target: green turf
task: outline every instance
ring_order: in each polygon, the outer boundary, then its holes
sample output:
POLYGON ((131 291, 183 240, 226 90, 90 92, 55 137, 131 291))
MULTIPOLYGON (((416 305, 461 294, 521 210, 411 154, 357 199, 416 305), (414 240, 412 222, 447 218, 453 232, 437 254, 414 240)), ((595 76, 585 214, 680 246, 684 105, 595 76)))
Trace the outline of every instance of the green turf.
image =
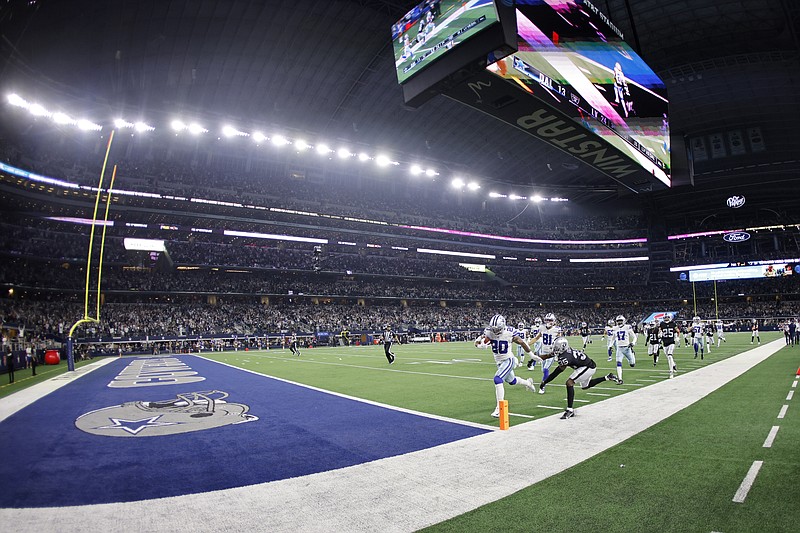
MULTIPOLYGON (((381 346, 305 349, 300 357, 293 357, 288 350, 215 353, 203 355, 210 358, 273 376, 353 396, 404 408, 483 424, 498 425, 490 415, 496 404, 493 378, 496 367, 489 350, 475 349, 471 342, 406 345, 394 347, 398 359, 392 366, 388 365, 381 346)), ((521 386, 505 386, 512 425, 555 414, 566 406, 566 392, 563 385, 568 374, 564 373, 548 386, 546 395, 532 394, 521 386)), ((630 368, 624 363, 623 377, 626 385, 619 386, 607 381, 589 391, 576 391, 576 407, 605 399, 668 378, 666 359, 662 356, 656 368, 646 354, 646 348, 639 344, 636 368, 630 368)), ((696 359, 690 347, 676 350, 676 362, 681 372, 708 365, 749 348, 749 334, 728 334, 729 340, 704 360, 696 359)), ((597 338, 586 350, 598 364, 597 377, 614 371, 615 362, 608 362, 604 339, 597 338)), ((529 371, 519 367, 515 372, 523 379, 533 377, 537 387, 542 377, 541 369, 529 371)), ((765 343, 777 337, 778 333, 765 333, 762 339, 765 343)), ((580 347, 580 337, 570 337, 571 346, 580 347)))
MULTIPOLYGON (((797 443, 800 436, 800 412, 787 398, 800 360, 800 347, 788 347, 701 401, 615 447, 560 474, 503 499, 425 530, 430 532, 465 531, 635 531, 765 532, 798 531, 793 507, 800 501, 800 458, 797 453, 797 443), (754 460, 764 460, 764 465, 744 503, 733 503, 732 498, 754 460), (773 445, 769 450, 762 447, 771 427, 781 426, 773 445), (789 405, 785 419, 776 419, 782 405, 789 405)), ((536 468, 534 459, 527 467, 536 468)))

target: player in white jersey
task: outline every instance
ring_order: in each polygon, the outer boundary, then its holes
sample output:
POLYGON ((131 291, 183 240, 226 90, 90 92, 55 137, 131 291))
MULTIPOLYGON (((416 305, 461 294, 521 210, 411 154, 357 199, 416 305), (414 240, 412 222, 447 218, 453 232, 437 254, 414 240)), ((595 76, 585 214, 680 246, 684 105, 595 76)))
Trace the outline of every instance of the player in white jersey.
MULTIPOLYGON (((524 322, 519 322, 517 329, 520 333, 520 337, 527 342, 529 339, 529 330, 525 326, 524 322)), ((519 363, 520 367, 524 362, 525 358, 525 351, 521 345, 517 345, 517 356, 519 359, 519 363)))
POLYGON ((635 355, 633 349, 637 340, 637 336, 630 324, 626 324, 626 318, 622 315, 618 315, 615 320, 615 325, 614 331, 616 350, 616 359, 617 377, 622 384, 622 362, 623 358, 628 360, 630 368, 635 366, 635 355))
MULTIPOLYGON (((535 317, 533 326, 530 329, 528 339, 532 344, 531 348, 532 348, 534 354, 541 357, 542 343, 541 338, 539 334, 543 326, 541 318, 535 317)), ((527 364, 527 368, 530 372, 534 369, 536 361, 531 359, 527 364)))
POLYGON ((693 341, 693 346, 695 354, 695 359, 698 357, 698 351, 702 361, 704 358, 704 328, 699 316, 695 316, 693 319, 691 329, 691 333, 693 341))
POLYGON ((615 344, 615 335, 614 330, 615 322, 613 319, 609 319, 605 328, 605 333, 607 341, 608 359, 609 362, 612 361, 613 355, 613 351, 615 344))
MULTIPOLYGON (((543 376, 542 383, 546 380, 550 373, 550 368, 554 360, 552 357, 547 358, 552 352, 555 340, 562 335, 561 328, 555 324, 556 320, 554 313, 548 313, 545 317, 543 326, 534 340, 540 340, 541 344, 541 351, 538 355, 544 360, 542 364, 543 372, 543 376)), ((541 384, 539 393, 544 395, 544 390, 541 384)))
POLYGON ((476 347, 490 344, 497 368, 494 378, 497 405, 491 416, 499 417, 500 401, 504 400, 504 382, 514 385, 522 385, 532 392, 536 391, 535 386, 532 379, 523 380, 515 376, 513 371, 517 362, 511 349, 511 344, 518 344, 524 348, 525 355, 531 358, 537 358, 530 350, 527 344, 520 336, 519 331, 512 327, 506 325, 505 316, 499 314, 492 317, 483 334, 475 340, 476 347))
POLYGON ((716 331, 717 343, 717 347, 719 347, 721 342, 727 342, 724 332, 724 325, 722 320, 717 320, 716 325, 715 323, 716 331))
POLYGON ((751 336, 751 344, 753 344, 754 339, 757 339, 759 346, 760 344, 759 325, 757 319, 752 319, 751 336))

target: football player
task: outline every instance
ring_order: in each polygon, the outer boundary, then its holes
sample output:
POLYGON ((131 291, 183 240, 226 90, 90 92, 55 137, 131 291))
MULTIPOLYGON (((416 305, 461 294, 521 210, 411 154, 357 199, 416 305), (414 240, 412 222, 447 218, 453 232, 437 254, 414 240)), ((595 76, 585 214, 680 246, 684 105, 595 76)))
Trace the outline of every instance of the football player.
POLYGON ((605 328, 605 332, 607 341, 608 357, 608 362, 612 361, 613 355, 613 351, 615 344, 615 337, 614 330, 615 322, 613 319, 609 319, 605 328))
POLYGON ((626 318, 622 315, 618 315, 615 320, 615 326, 614 330, 616 350, 616 360, 617 376, 621 385, 622 383, 622 362, 623 358, 628 360, 629 365, 632 369, 635 365, 635 354, 633 350, 637 340, 637 336, 630 324, 626 324, 626 318))
MULTIPOLYGON (((539 336, 542 326, 542 322, 541 318, 537 317, 534 320, 534 324, 529 332, 528 339, 530 339, 533 344, 532 348, 534 354, 541 356, 542 344, 541 337, 539 336)), ((530 360, 527 365, 527 368, 530 372, 534 369, 536 361, 534 360, 530 360)))
POLYGON ((476 348, 481 344, 490 344, 497 368, 494 378, 497 405, 491 416, 498 418, 500 402, 504 399, 504 382, 514 385, 522 385, 532 392, 536 391, 532 378, 525 380, 516 377, 513 371, 517 361, 511 349, 511 344, 517 344, 523 347, 526 355, 531 358, 539 358, 531 353, 527 344, 520 336, 518 331, 512 327, 507 326, 504 316, 498 314, 493 316, 482 334, 475 341, 476 348))
POLYGON ((645 333, 648 346, 648 355, 653 357, 653 363, 655 367, 658 362, 661 345, 660 330, 658 322, 654 321, 646 326, 645 333))
POLYGON ((554 342, 551 353, 546 356, 558 360, 558 367, 543 381, 542 387, 551 381, 568 367, 574 370, 566 382, 567 396, 567 407, 561 419, 567 419, 574 416, 574 384, 577 383, 585 390, 605 381, 613 381, 619 384, 623 383, 610 372, 607 376, 591 379, 596 371, 596 363, 583 352, 570 348, 566 337, 559 337, 554 342))
POLYGON ((753 318, 755 319, 752 319, 751 336, 751 344, 753 344, 754 339, 757 339, 759 345, 760 345, 759 326, 757 319, 753 318))
POLYGON ((683 337, 684 341, 684 346, 687 347, 690 345, 691 332, 693 331, 689 327, 685 319, 681 324, 681 333, 683 337))
POLYGON ((701 320, 699 316, 693 317, 691 333, 693 341, 693 346, 695 354, 694 358, 696 359, 698 355, 698 349, 702 361, 704 357, 703 332, 703 326, 701 320))
POLYGON ((299 357, 301 355, 300 353, 298 339, 295 333, 292 333, 290 340, 290 350, 292 354, 299 357))
POLYGON ((581 336, 583 341, 583 345, 582 350, 586 350, 587 344, 591 342, 590 337, 590 330, 586 322, 582 322, 580 326, 580 330, 579 332, 581 336))
POLYGON ((727 342, 724 332, 724 325, 722 320, 717 320, 716 325, 717 347, 719 347, 721 342, 727 342))
POLYGON ((711 348, 714 343, 714 325, 710 322, 705 325, 705 343, 706 353, 711 354, 711 348))
MULTIPOLYGON (((540 330, 538 336, 534 340, 541 340, 541 350, 539 355, 542 360, 543 376, 542 384, 543 384, 549 375, 553 359, 545 357, 552 353, 553 346, 556 339, 561 336, 561 328, 555 324, 556 318, 553 313, 547 313, 544 319, 544 325, 540 330)), ((539 393, 544 395, 544 387, 540 385, 539 393)))
POLYGON ((679 329, 673 322, 671 314, 666 314, 663 321, 659 325, 661 343, 668 361, 669 371, 669 376, 672 377, 677 370, 673 357, 674 350, 676 342, 676 338, 679 334, 679 329))
MULTIPOLYGON (((520 337, 527 342, 529 338, 529 330, 525 326, 524 322, 519 322, 517 329, 520 333, 520 337)), ((517 356, 519 359, 519 363, 520 367, 524 362, 525 358, 525 351, 520 344, 517 347, 517 356)))

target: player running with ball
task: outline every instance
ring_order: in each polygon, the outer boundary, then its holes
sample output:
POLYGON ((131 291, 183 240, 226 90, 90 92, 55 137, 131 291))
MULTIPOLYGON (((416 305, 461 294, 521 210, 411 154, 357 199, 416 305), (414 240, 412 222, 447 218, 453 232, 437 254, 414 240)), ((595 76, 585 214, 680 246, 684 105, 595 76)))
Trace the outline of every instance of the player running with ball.
POLYGON ((542 361, 539 357, 531 353, 529 346, 520 336, 520 332, 514 328, 506 325, 506 321, 503 315, 493 315, 483 334, 475 340, 475 346, 480 347, 490 344, 497 368, 494 378, 497 405, 491 416, 499 418, 500 401, 504 400, 504 382, 513 385, 522 385, 532 392, 536 392, 532 377, 525 380, 516 377, 513 370, 517 364, 517 360, 512 351, 511 344, 517 344, 523 348, 525 355, 534 360, 542 361))

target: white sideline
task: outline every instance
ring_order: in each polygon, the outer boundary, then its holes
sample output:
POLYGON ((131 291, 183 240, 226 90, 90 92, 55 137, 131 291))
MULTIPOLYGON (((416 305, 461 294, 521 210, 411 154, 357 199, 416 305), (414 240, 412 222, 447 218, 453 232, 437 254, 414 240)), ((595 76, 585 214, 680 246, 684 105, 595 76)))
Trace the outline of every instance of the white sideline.
POLYGON ((531 421, 502 432, 498 431, 428 449, 332 471, 239 488, 145 501, 70 507, 22 509, 0 509, 0 522, 8 525, 10 531, 40 533, 44 531, 138 531, 142 532, 177 531, 363 532, 408 532, 443 521, 504 497, 573 466, 620 443, 694 403, 764 361, 784 345, 783 338, 697 370, 577 409, 575 418, 561 421, 557 415, 531 421), (540 449, 558 449, 551 462, 528 468, 503 469, 502 476, 497 473, 497 451, 540 449), (581 435, 591 435, 585 439, 575 438, 581 435))
POLYGON ((43 382, 31 386, 16 392, 4 398, 0 405, 0 422, 27 406, 33 403, 37 400, 79 378, 110 363, 117 358, 107 357, 100 360, 82 366, 73 372, 69 372, 55 376, 43 382))
POLYGON ((783 419, 788 409, 788 405, 783 405, 777 417, 779 419, 783 419))
POLYGON ((767 448, 771 448, 772 445, 777 435, 777 433, 781 426, 773 426, 770 431, 762 447, 767 448))

